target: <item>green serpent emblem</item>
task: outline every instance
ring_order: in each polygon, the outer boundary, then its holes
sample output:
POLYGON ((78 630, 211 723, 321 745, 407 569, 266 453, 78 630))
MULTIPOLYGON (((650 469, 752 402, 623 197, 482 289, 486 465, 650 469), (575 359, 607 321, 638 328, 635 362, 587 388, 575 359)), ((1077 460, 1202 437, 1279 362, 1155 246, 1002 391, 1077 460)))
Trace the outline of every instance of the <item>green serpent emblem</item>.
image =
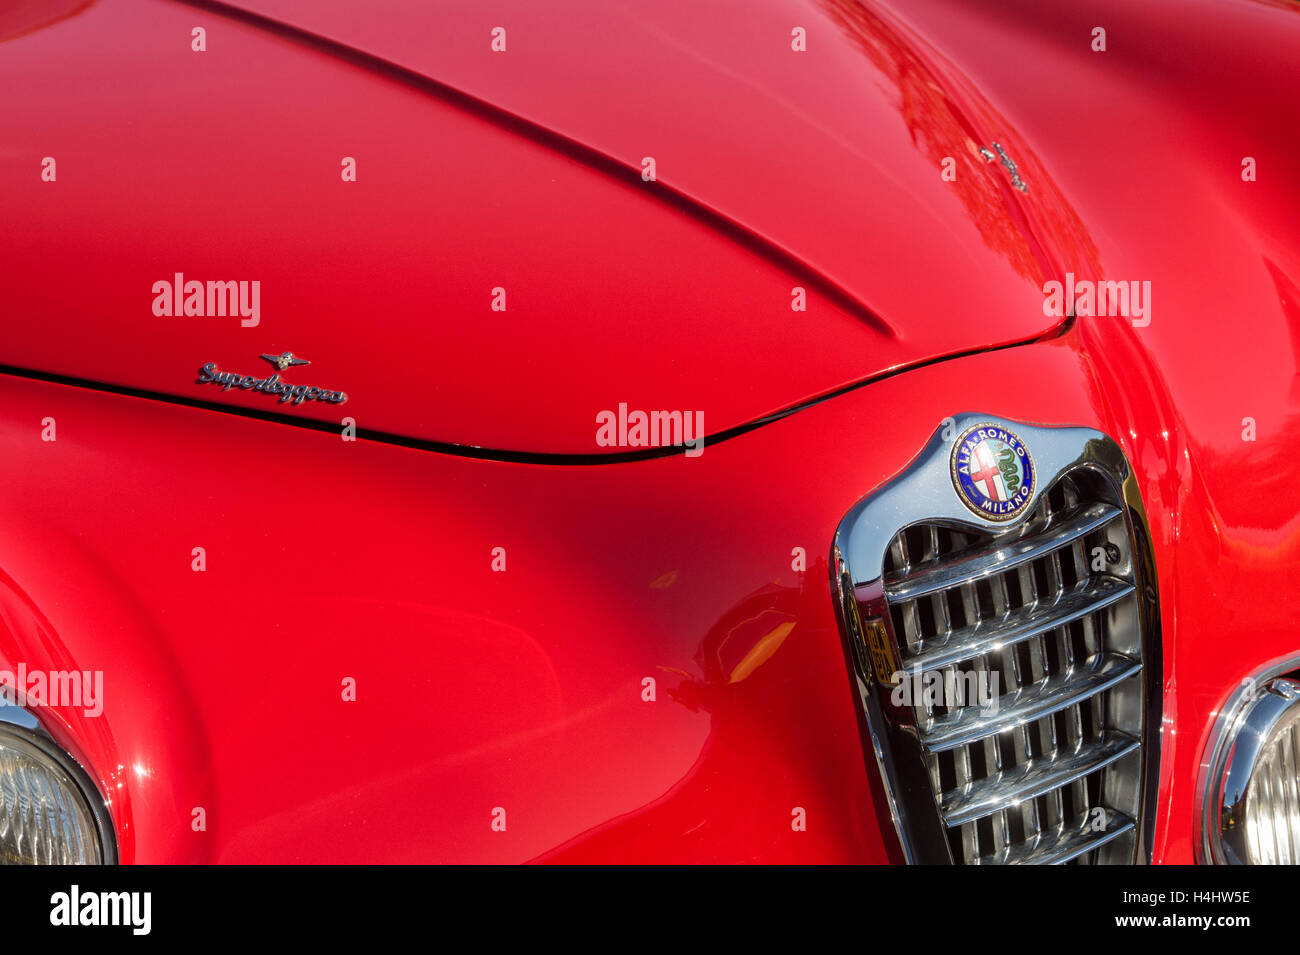
POLYGON ((1016 456, 1013 450, 1005 447, 998 455, 998 465, 1001 471, 1009 496, 1014 496, 1018 490, 1021 482, 1019 465, 1016 461, 1016 456))

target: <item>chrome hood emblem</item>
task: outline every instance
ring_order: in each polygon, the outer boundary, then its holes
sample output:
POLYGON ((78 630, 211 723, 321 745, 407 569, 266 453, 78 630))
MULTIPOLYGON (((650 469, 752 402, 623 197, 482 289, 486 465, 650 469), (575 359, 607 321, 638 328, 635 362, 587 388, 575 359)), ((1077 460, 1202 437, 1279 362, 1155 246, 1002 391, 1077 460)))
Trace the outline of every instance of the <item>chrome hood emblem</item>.
MULTIPOLYGON (((1000 159, 1002 164, 1010 174, 1012 186, 1022 192, 1027 192, 1027 186, 1019 175, 1017 166, 999 143, 993 141, 992 145, 1000 159)), ((985 147, 981 146, 978 151, 982 158, 987 162, 994 162, 994 155, 985 147)))
POLYGON ((292 366, 297 366, 311 364, 308 360, 297 358, 292 352, 286 351, 278 355, 261 354, 260 357, 265 360, 274 365, 278 370, 283 371, 292 366))

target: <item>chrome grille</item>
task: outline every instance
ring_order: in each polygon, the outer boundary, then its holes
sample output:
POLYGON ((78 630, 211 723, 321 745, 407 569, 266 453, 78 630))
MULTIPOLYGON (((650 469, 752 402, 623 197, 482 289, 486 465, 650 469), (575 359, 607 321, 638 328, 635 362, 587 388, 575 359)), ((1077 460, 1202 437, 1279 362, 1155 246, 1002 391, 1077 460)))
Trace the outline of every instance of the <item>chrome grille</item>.
POLYGON ((1034 426, 968 412, 945 419, 911 463, 851 507, 837 528, 831 557, 835 602, 868 745, 864 747, 904 861, 926 863, 1128 863, 1151 859, 1160 750, 1161 704, 1160 611, 1152 543, 1136 477, 1117 441, 1092 428, 1034 426), (975 511, 962 496, 957 467, 960 436, 981 428, 1005 428, 1028 449, 1040 482, 1022 515, 1003 521, 975 511))
POLYGON ((915 723, 925 767, 954 861, 969 863, 1134 862, 1140 804, 1144 721, 1143 651, 1131 545, 1124 514, 1105 480, 1093 470, 1080 469, 1058 478, 1019 527, 1002 534, 944 523, 913 524, 891 539, 884 564, 884 599, 910 696, 903 698, 915 723))

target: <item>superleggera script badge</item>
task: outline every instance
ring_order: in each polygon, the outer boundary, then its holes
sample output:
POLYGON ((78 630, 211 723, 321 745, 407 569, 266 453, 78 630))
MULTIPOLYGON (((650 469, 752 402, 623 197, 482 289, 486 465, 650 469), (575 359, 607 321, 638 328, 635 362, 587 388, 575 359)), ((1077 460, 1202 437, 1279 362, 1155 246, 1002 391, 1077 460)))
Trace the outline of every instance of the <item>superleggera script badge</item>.
MULTIPOLYGON (((305 401, 321 401, 336 404, 344 403, 348 399, 344 392, 305 385, 295 385, 281 379, 278 371, 265 378, 226 371, 221 371, 214 362, 207 362, 200 368, 197 383, 203 384, 210 383, 218 385, 225 391, 235 388, 258 391, 269 395, 278 396, 280 403, 292 402, 295 406, 305 401)), ((291 365, 309 364, 287 352, 280 356, 261 356, 282 370, 291 365)))

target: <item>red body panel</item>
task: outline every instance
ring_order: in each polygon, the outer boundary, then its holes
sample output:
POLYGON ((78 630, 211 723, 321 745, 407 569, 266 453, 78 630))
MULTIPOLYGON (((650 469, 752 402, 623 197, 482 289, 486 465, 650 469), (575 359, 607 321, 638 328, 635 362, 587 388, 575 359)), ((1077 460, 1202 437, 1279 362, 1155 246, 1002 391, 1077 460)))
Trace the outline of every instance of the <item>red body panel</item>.
POLYGON ((502 6, 488 13, 259 3, 257 9, 387 60, 389 72, 251 19, 199 6, 105 2, 0 44, 3 207, 3 365, 253 408, 280 409, 271 398, 194 383, 203 361, 253 373, 258 353, 290 349, 313 360, 304 380, 348 391, 345 406, 288 406, 289 413, 461 445, 596 455, 594 414, 617 405, 701 409, 710 435, 898 366, 1045 335, 1041 283, 1059 274, 1153 282, 1151 324, 1081 317, 1055 338, 929 364, 843 393, 688 457, 579 466, 476 460, 6 373, 0 381, 0 667, 103 669, 103 717, 58 708, 41 714, 111 795, 123 861, 887 861, 895 846, 875 807, 825 564, 836 526, 850 505, 903 469, 947 415, 976 410, 1013 420, 1096 427, 1118 439, 1137 472, 1154 539, 1163 619, 1164 719, 1155 861, 1192 861, 1197 768, 1216 707, 1246 674, 1299 648, 1300 464, 1295 455, 1300 284, 1293 128, 1300 15, 1268 3, 1108 4, 1074 12, 1006 2, 993 9, 928 0, 899 11, 847 3, 502 6), (200 279, 262 279, 263 322, 152 315, 150 284, 179 270, 200 279), (994 139, 1016 159, 1029 191, 963 150, 994 139), (509 53, 491 55, 489 30, 509 27, 509 53), (358 182, 339 182, 340 157, 358 156, 358 182), (209 52, 190 52, 189 28, 207 26, 209 52), (808 313, 790 311, 791 286, 809 287, 808 313), (808 53, 790 53, 790 27, 808 28, 808 53), (636 174, 643 155, 657 157, 659 183, 636 174), (489 310, 492 287, 508 287, 508 311, 489 310), (1106 54, 1088 47, 1097 22, 1109 31, 1106 54), (39 180, 45 155, 58 157, 58 182, 39 180), (959 157, 956 183, 939 175, 947 155, 959 157), (207 571, 191 571, 192 548, 206 548, 207 571), (1258 181, 1241 180, 1245 156, 1258 160, 1258 181))
MULTIPOLYGON (((303 403, 293 413, 461 445, 539 452, 594 453, 595 414, 618 406, 703 410, 706 431, 715 434, 887 369, 973 348, 1029 338, 1059 322, 1041 313, 1042 243, 996 169, 963 152, 961 190, 940 180, 895 110, 887 78, 845 37, 832 57, 793 58, 780 34, 744 76, 720 82, 725 64, 701 64, 640 28, 614 44, 623 83, 677 75, 649 100, 679 121, 657 125, 621 105, 632 91, 603 86, 609 108, 574 128, 541 110, 534 128, 514 118, 510 96, 495 110, 395 74, 209 11, 155 1, 144 13, 104 0, 74 18, 6 43, 0 82, 14 93, 0 104, 0 124, 19 133, 6 162, 6 207, 26 227, 0 236, 8 308, 48 318, 6 344, 6 364, 202 399, 219 393, 195 380, 204 362, 244 373, 267 371, 256 356, 291 349, 314 364, 284 378, 346 391, 347 407, 303 403), (245 327, 238 317, 158 317, 152 288, 178 274, 186 281, 260 281, 258 325, 245 327), (206 23, 211 48, 201 55, 176 40, 206 23), (47 154, 61 164, 56 189, 31 172, 47 154), (739 174, 746 155, 762 157, 765 180, 739 174), (642 156, 656 156, 659 180, 641 181, 642 156), (722 125, 713 118, 729 99, 745 108, 722 125), (357 159, 357 182, 341 182, 342 157, 357 159), (805 289, 807 311, 792 311, 794 288, 805 289), (859 115, 847 130, 833 118, 846 108, 859 115), (505 311, 493 311, 496 288, 505 289, 505 311), (724 100, 691 105, 705 89, 724 100), (946 281, 933 281, 934 262, 943 262, 946 281)), ((528 42, 522 22, 517 50, 495 58, 499 83, 580 111, 597 76, 551 71, 563 84, 549 91, 536 79, 538 46, 566 56, 547 32, 528 42)), ((443 24, 481 33, 485 61, 491 24, 465 12, 419 4, 429 37, 462 44, 443 24)), ((723 7, 689 29, 709 31, 739 17, 743 7, 723 7)), ((395 38, 406 31, 380 8, 363 15, 395 38)), ((220 400, 263 408, 269 398, 235 391, 220 400)), ((449 81, 476 92, 451 61, 449 81)), ((521 4, 527 22, 552 19, 521 4)))

